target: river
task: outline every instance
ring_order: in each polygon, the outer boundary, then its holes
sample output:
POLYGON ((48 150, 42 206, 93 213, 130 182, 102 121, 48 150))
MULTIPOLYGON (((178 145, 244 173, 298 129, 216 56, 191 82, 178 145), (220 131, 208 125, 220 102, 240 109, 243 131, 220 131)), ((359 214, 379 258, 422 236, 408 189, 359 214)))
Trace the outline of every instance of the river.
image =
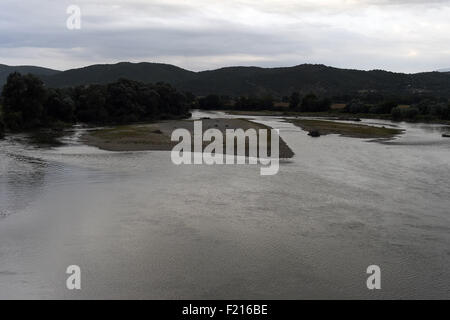
MULTIPOLYGON (((334 135, 312 138, 299 128, 276 117, 258 116, 254 120, 281 130, 280 135, 295 153, 294 158, 281 162, 279 174, 261 177, 258 165, 173 165, 170 159, 170 152, 157 151, 139 152, 108 152, 81 144, 77 139, 85 129, 79 128, 63 138, 64 146, 38 147, 28 141, 25 135, 14 135, 0 141, 0 298, 49 299, 141 299, 343 299, 450 298, 450 139, 441 137, 442 125, 397 123, 379 120, 363 120, 363 123, 400 127, 406 130, 404 134, 390 142, 376 142, 334 135), (77 264, 81 269, 81 290, 67 290, 66 285, 66 267, 77 264), (367 290, 368 265, 378 265, 381 269, 381 290, 367 290)), ((194 112, 194 118, 228 116, 218 112, 204 113, 194 112)))

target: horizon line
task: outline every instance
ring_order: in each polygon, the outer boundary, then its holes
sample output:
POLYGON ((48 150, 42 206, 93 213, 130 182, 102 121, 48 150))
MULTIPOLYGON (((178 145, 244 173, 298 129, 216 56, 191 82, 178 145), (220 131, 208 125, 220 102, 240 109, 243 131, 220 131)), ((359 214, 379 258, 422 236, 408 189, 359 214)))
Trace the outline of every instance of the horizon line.
POLYGON ((208 69, 197 71, 190 70, 171 63, 161 62, 139 61, 140 62, 124 61, 117 61, 119 62, 105 63, 97 63, 66 69, 63 70, 45 66, 25 64, 23 65, 9 65, 0 63, 1 66, 14 67, 35 67, 48 69, 60 72, 64 72, 86 68, 94 66, 104 65, 131 64, 156 64, 172 66, 191 72, 198 73, 211 71, 215 71, 223 69, 232 68, 248 68, 271 69, 275 69, 292 68, 306 65, 323 66, 325 67, 343 70, 360 71, 364 72, 379 71, 401 74, 412 74, 431 73, 436 72, 443 73, 450 72, 450 68, 442 68, 434 70, 427 71, 413 72, 402 72, 394 71, 383 69, 359 69, 347 67, 337 67, 320 63, 309 63, 307 62, 299 64, 288 66, 280 66, 266 67, 254 65, 232 65, 220 67, 213 69, 208 69))

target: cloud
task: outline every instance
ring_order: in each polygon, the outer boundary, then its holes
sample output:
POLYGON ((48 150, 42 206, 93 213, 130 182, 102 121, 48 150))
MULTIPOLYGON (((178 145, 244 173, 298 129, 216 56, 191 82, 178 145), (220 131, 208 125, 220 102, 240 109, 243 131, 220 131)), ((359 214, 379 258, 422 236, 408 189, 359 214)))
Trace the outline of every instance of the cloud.
POLYGON ((366 69, 385 69, 410 72, 430 70, 448 67, 450 47, 450 8, 449 1, 389 0, 229 0, 225 1, 203 0, 190 1, 176 0, 76 0, 28 0, 24 3, 14 0, 3 0, 0 4, 0 63, 15 64, 32 64, 64 69, 96 63, 108 63, 120 61, 154 61, 172 63, 195 70, 201 70, 230 65, 288 66, 307 62, 322 63, 339 67, 366 69), (68 30, 66 26, 66 7, 73 3, 80 5, 82 12, 82 30, 68 30))

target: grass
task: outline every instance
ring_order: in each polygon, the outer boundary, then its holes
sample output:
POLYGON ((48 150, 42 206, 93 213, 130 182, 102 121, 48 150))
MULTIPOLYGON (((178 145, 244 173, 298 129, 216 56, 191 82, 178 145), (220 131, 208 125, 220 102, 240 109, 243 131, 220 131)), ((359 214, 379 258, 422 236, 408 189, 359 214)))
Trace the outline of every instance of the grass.
POLYGON ((125 125, 121 126, 117 126, 112 128, 107 128, 101 129, 91 133, 92 136, 104 139, 110 139, 133 138, 143 138, 147 136, 151 131, 147 128, 142 126, 134 125, 125 125))
MULTIPOLYGON (((85 134, 82 139, 88 144, 107 150, 114 151, 155 150, 171 150, 177 142, 171 142, 170 137, 173 130, 177 128, 185 128, 191 132, 192 138, 194 120, 175 120, 158 123, 147 124, 123 125, 110 128, 104 128, 85 134)), ((240 128, 246 130, 251 128, 257 130, 258 136, 258 129, 271 129, 265 125, 253 122, 246 119, 208 119, 202 121, 204 131, 213 128, 225 133, 226 129, 236 129, 240 128)), ((280 158, 291 158, 294 154, 284 141, 280 137, 279 144, 280 158)), ((267 144, 270 151, 271 148, 271 131, 268 131, 267 144)), ((224 135, 223 147, 225 151, 226 145, 226 140, 224 135)), ((204 142, 202 147, 206 147, 211 142, 204 142)), ((246 156, 249 153, 247 141, 246 146, 246 156)), ((235 155, 237 149, 235 144, 235 155)))
POLYGON ((343 123, 330 121, 320 120, 310 120, 297 119, 293 120, 288 120, 301 128, 306 131, 313 131, 315 130, 319 131, 321 135, 334 134, 339 134, 346 137, 367 138, 379 139, 380 138, 391 138, 403 132, 402 130, 398 129, 372 126, 348 123, 343 123))
MULTIPOLYGON (((228 111, 224 111, 228 114, 235 115, 260 116, 279 116, 302 117, 328 118, 332 118, 337 120, 342 119, 354 119, 358 118, 363 119, 371 119, 392 120, 391 114, 379 114, 359 113, 357 114, 333 111, 333 110, 326 112, 298 112, 286 110, 287 111, 269 110, 248 111, 236 110, 230 110, 228 111)), ((402 121, 417 123, 428 123, 450 125, 450 120, 444 120, 434 117, 427 115, 420 115, 413 119, 403 119, 402 121)), ((405 108, 409 106, 403 104, 401 107, 405 108)))
POLYGON ((164 149, 168 149, 172 144, 169 137, 163 134, 156 125, 150 124, 148 125, 122 125, 110 128, 103 128, 89 133, 84 137, 87 144, 95 145, 103 149, 115 151, 128 150, 140 150, 160 148, 164 149))
POLYGON ((356 118, 379 119, 385 119, 389 120, 391 118, 390 114, 354 114, 350 113, 327 111, 329 112, 299 112, 286 110, 286 111, 265 110, 251 111, 233 110, 228 111, 224 111, 228 114, 235 115, 261 116, 297 116, 306 117, 343 118, 356 118))

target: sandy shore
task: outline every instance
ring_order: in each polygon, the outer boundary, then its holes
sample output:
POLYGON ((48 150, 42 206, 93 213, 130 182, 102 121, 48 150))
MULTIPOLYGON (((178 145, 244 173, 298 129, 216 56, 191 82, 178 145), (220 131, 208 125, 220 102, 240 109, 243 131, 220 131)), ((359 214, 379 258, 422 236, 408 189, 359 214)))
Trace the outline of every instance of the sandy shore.
MULTIPOLYGON (((97 147, 104 150, 115 151, 137 151, 152 150, 169 151, 179 142, 172 142, 170 138, 172 133, 175 129, 182 128, 189 130, 193 137, 194 127, 194 120, 169 120, 156 123, 125 125, 101 129, 89 132, 82 136, 81 140, 88 145, 97 147)), ((203 132, 212 128, 220 130, 224 134, 226 129, 270 129, 270 127, 244 119, 202 119, 203 132)), ((280 137, 279 146, 279 150, 280 158, 292 158, 294 153, 280 137)), ((207 141, 204 146, 209 144, 207 141)))

